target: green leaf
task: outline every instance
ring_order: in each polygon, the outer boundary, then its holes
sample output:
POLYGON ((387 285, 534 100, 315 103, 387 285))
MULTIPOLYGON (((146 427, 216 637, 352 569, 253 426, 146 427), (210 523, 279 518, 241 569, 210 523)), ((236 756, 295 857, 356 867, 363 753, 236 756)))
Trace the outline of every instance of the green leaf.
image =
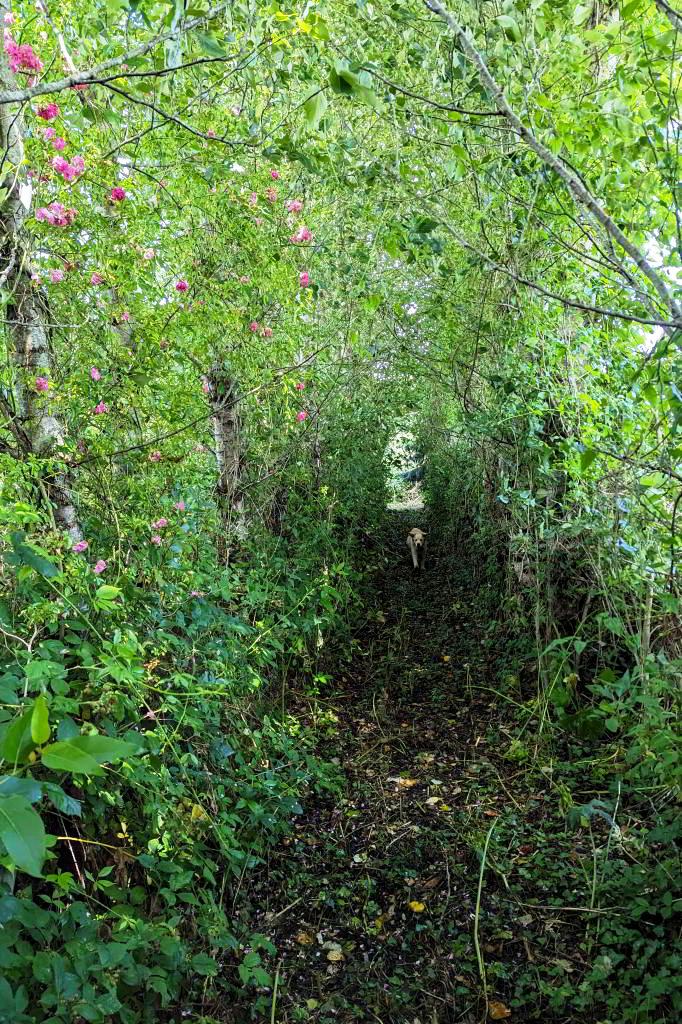
POLYGON ((328 106, 328 101, 324 91, 320 87, 312 93, 304 103, 304 112, 308 123, 313 130, 317 130, 321 120, 325 113, 328 106))
POLYGON ((104 774, 97 761, 86 752, 74 745, 74 741, 61 741, 49 745, 42 750, 42 763, 47 767, 59 771, 65 771, 83 775, 99 776, 104 774))
POLYGON ((521 39, 521 32, 517 21, 509 15, 503 15, 498 16, 495 20, 500 24, 508 38, 515 42, 519 42, 521 39))
POLYGON ((43 863, 46 855, 46 838, 43 823, 40 817, 25 799, 20 796, 11 796, 0 801, 0 837, 8 854, 17 868, 37 877, 41 876, 43 863))
POLYGON ((598 453, 591 449, 587 449, 581 453, 580 460, 580 471, 583 472, 592 464, 597 457, 598 453))
POLYGON ((213 35, 202 33, 198 31, 194 33, 201 48, 207 55, 214 57, 226 57, 226 52, 213 35))
POLYGON ((34 746, 31 734, 32 709, 28 709, 10 723, 5 729, 0 740, 0 758, 12 763, 23 763, 34 746))
POLYGON ((135 744, 117 738, 99 734, 84 736, 79 736, 67 742, 81 750, 99 763, 116 761, 133 754, 139 749, 139 743, 135 744))
POLYGON ((218 965, 214 959, 205 953, 200 953, 193 957, 191 961, 191 968, 198 974, 205 976, 214 976, 218 970, 218 965))
POLYGON ((44 745, 49 739, 51 731, 49 723, 49 718, 47 701, 43 695, 40 695, 35 699, 32 711, 31 724, 31 736, 34 742, 38 745, 44 745))
POLYGON ((24 543, 26 535, 24 531, 13 531, 10 536, 11 543, 13 548, 13 554, 6 556, 13 565, 27 565, 45 577, 50 579, 61 574, 59 568, 45 556, 41 549, 34 545, 30 546, 24 543))
POLYGON ((15 795, 20 796, 30 803, 36 803, 41 799, 42 791, 40 783, 30 778, 22 778, 11 775, 7 776, 0 776, 0 798, 4 798, 15 795))

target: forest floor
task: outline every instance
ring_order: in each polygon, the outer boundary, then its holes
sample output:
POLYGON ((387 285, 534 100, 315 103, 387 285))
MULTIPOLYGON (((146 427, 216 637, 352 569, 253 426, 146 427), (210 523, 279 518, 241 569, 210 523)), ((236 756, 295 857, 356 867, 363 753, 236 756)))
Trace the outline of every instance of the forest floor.
MULTIPOLYGON (((515 700, 495 692, 497 680, 514 668, 505 658, 505 625, 489 616, 502 600, 485 578, 474 578, 470 552, 430 549, 424 572, 413 571, 404 540, 415 513, 393 511, 365 627, 358 636, 360 651, 319 698, 298 710, 320 737, 319 756, 338 761, 343 791, 308 799, 289 840, 272 852, 268 865, 240 899, 240 913, 278 949, 269 967, 277 977, 275 1003, 264 1014, 234 1005, 227 1020, 311 1021, 317 1024, 375 1021, 385 1024, 467 1024, 496 1019, 566 1021, 577 1019, 561 1011, 589 961, 590 929, 600 910, 589 903, 592 848, 586 834, 567 831, 562 795, 549 764, 520 752, 515 700)), ((536 735, 524 736, 532 748, 536 735)))

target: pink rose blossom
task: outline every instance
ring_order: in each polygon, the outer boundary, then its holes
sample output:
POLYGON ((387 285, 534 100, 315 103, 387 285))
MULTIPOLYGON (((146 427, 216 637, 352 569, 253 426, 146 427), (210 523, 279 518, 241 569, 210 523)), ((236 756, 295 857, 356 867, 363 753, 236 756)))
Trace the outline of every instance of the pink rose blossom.
POLYGON ((116 187, 111 188, 110 194, 110 198, 112 202, 120 202, 126 199, 126 194, 125 189, 119 186, 114 186, 116 187))
POLYGON ((159 450, 155 450, 150 452, 148 458, 149 462, 157 463, 161 460, 162 456, 161 452, 159 450))
POLYGON ((52 102, 37 110, 37 116, 46 121, 51 121, 56 119, 59 115, 60 111, 59 107, 56 103, 52 102))
POLYGON ((263 218, 261 217, 258 217, 254 218, 254 223, 257 227, 261 227, 263 224, 263 218))
POLYGON ((176 282, 175 288, 177 292, 186 292, 189 286, 187 280, 180 280, 176 282))
POLYGON ((41 392, 47 392, 50 387, 50 382, 46 377, 42 376, 35 377, 35 387, 36 391, 41 392))
MULTIPOLYGON (((8 30, 5 29, 4 48, 7 55, 10 68, 13 73, 35 71, 39 71, 43 68, 43 64, 37 56, 29 44, 17 44, 12 37, 8 30)), ((55 107, 58 115, 58 107, 54 104, 50 104, 49 107, 55 107)), ((37 115, 42 116, 39 110, 37 115)))
POLYGON ((81 553, 88 549, 88 542, 82 539, 73 545, 72 550, 75 553, 81 553))
POLYGON ((254 207, 258 204, 258 196, 256 192, 251 192, 249 196, 248 201, 249 206, 254 207))
POLYGON ((36 220, 41 221, 45 221, 54 226, 68 226, 72 224, 77 215, 77 211, 73 208, 67 209, 60 203, 54 202, 47 207, 38 208, 35 213, 36 220))
POLYGON ((162 517, 156 521, 151 524, 153 529, 161 529, 165 528, 168 524, 168 518, 162 517))
POLYGON ((52 269, 50 272, 50 279, 52 283, 60 283, 64 278, 64 271, 60 269, 52 269))
POLYGON ((263 337, 270 338, 273 336, 273 330, 271 327, 267 326, 265 327, 264 327, 262 332, 263 336, 263 337))
MULTIPOLYGON (((66 146, 66 140, 62 137, 56 137, 52 139, 52 145, 55 150, 62 152, 66 146)), ((50 129, 46 129, 46 133, 47 131, 50 129)), ((54 131, 54 129, 51 130, 54 131)))
POLYGON ((42 280, 41 275, 35 272, 34 271, 31 275, 31 280, 34 284, 38 285, 40 284, 42 280))
POLYGON ((105 414, 109 412, 109 408, 108 404, 101 400, 95 407, 93 411, 93 415, 100 415, 105 414))
POLYGON ((99 381, 102 376, 101 372, 96 366, 92 366, 90 370, 90 376, 93 381, 99 381))
POLYGON ((276 188, 268 188, 265 192, 266 199, 270 203, 274 203, 277 201, 278 195, 276 188))
POLYGON ((290 236, 290 241, 295 244, 299 244, 304 242, 308 242, 312 240, 312 233, 307 227, 303 226, 297 230, 297 232, 290 236))
POLYGON ((93 568, 93 572, 98 575, 105 571, 107 567, 107 562, 103 559, 98 560, 93 568))
POLYGON ((306 386, 305 382, 300 381, 295 384, 295 389, 299 391, 303 391, 304 390, 306 386))
POLYGON ((302 211, 304 205, 302 201, 298 199, 291 199, 286 202, 285 206, 288 212, 293 213, 297 213, 302 211))
POLYGON ((90 279, 90 284, 94 286, 102 284, 104 281, 104 276, 97 272, 93 272, 90 279))
POLYGON ((150 538, 152 544, 159 546, 162 542, 162 539, 160 535, 156 534, 150 538))
POLYGON ((303 288, 307 288, 310 284, 310 277, 308 271, 304 271, 299 274, 299 285, 303 288))
POLYGON ((56 130, 53 126, 47 125, 43 130, 43 137, 46 141, 52 139, 56 136, 56 130))
POLYGON ((278 180, 281 176, 279 171, 275 169, 271 169, 270 171, 270 175, 271 179, 276 180, 278 180))
POLYGON ((143 253, 143 258, 149 261, 154 259, 155 255, 155 250, 152 248, 146 248, 143 253))
POLYGON ((184 512, 186 508, 186 504, 185 504, 184 500, 179 500, 181 501, 176 502, 174 507, 177 511, 184 512))
POLYGON ((216 138, 216 132, 212 129, 208 129, 206 133, 207 137, 212 138, 216 138))
POLYGON ((296 415, 296 419, 298 422, 302 422, 306 420, 308 416, 308 412, 305 410, 300 410, 296 415))
POLYGON ((129 322, 130 320, 130 315, 129 311, 124 311, 121 315, 121 320, 125 322, 129 322))
POLYGON ((258 331, 260 326, 258 322, 254 320, 249 325, 249 330, 253 333, 259 332, 258 331))
POLYGON ((199 598, 204 596, 204 592, 203 592, 199 590, 193 590, 189 593, 191 597, 199 598))
POLYGON ((3 21, 5 25, 11 25, 14 23, 16 16, 13 12, 6 12, 3 16, 3 21))

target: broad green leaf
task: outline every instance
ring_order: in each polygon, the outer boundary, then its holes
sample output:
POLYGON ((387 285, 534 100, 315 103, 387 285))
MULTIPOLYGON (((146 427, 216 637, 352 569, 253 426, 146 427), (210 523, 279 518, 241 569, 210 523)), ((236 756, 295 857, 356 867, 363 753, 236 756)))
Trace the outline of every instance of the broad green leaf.
POLYGON ((196 37, 202 50, 209 56, 214 57, 226 57, 226 52, 213 35, 199 32, 195 32, 196 37))
POLYGON ((508 38, 515 42, 519 42, 521 39, 521 32, 518 23, 512 16, 503 14, 498 16, 495 20, 500 24, 508 38))
POLYGON ((0 740, 0 758, 10 763, 24 763, 35 744, 31 736, 32 709, 28 709, 6 726, 0 740))
POLYGON ((315 91, 304 103, 304 110, 307 122, 313 130, 317 130, 321 120, 325 113, 328 106, 328 101, 324 91, 321 87, 315 91))
POLYGON ((139 744, 134 744, 124 740, 99 734, 76 737, 68 742, 73 746, 83 751, 99 763, 115 761, 133 754, 139 748, 139 744))
POLYGON ((45 830, 41 818, 22 796, 11 796, 0 800, 0 839, 17 868, 40 878, 46 853, 46 841, 45 830))
POLYGON ((74 745, 74 741, 59 741, 44 748, 42 752, 42 764, 55 770, 94 776, 99 776, 104 774, 97 760, 85 751, 74 745))
POLYGON ((29 778, 23 778, 10 775, 8 776, 0 776, 0 798, 4 798, 17 795, 31 803, 36 803, 41 799, 42 793, 41 784, 34 780, 29 778))
POLYGON ((35 699, 32 711, 31 724, 31 736, 34 742, 39 745, 45 744, 49 739, 51 731, 49 723, 49 718, 47 701, 43 695, 40 695, 35 699))
POLYGON ((598 453, 592 449, 587 449, 581 453, 580 460, 580 469, 583 473, 592 464, 597 457, 598 453))
POLYGON ((10 536, 11 543, 13 548, 13 553, 7 556, 8 560, 17 565, 25 565, 30 567, 46 578, 53 578, 60 575, 60 570, 37 546, 24 543, 26 535, 24 531, 13 531, 10 536))

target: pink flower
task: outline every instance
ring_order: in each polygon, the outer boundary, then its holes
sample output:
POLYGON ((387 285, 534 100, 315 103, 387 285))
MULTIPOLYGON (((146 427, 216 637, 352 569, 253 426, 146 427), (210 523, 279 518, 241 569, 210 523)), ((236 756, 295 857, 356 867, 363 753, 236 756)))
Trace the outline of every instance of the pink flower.
POLYGON ((278 194, 276 188, 269 188, 265 190, 265 195, 268 202, 273 203, 277 201, 278 194))
POLYGON ((82 539, 73 545, 72 550, 75 553, 81 553, 88 549, 88 542, 82 539))
POLYGON ((254 218, 254 223, 257 227, 261 227, 263 224, 263 218, 261 217, 258 217, 254 218))
POLYGON ((71 86, 71 88, 77 91, 86 91, 89 87, 88 83, 78 83, 71 86))
POLYGON ((143 258, 149 261, 154 259, 155 255, 155 250, 152 248, 146 248, 143 253, 143 258))
POLYGON ((52 162, 53 167, 56 172, 62 175, 65 181, 70 182, 74 181, 85 170, 85 164, 82 156, 75 156, 71 162, 67 161, 63 156, 56 156, 52 162))
POLYGON ((102 376, 101 372, 97 367, 93 366, 90 370, 90 375, 92 380, 96 381, 100 380, 102 376))
POLYGON ((288 212, 293 213, 297 213, 302 211, 304 205, 302 201, 298 199, 291 199, 286 202, 285 206, 288 212))
POLYGON ((77 215, 77 211, 73 208, 67 209, 60 203, 54 202, 47 207, 42 207, 37 209, 35 215, 36 220, 41 221, 45 221, 54 226, 68 226, 73 222, 77 215))
POLYGON ((93 272, 90 279, 90 283, 94 286, 102 284, 104 281, 104 276, 97 272, 93 272))
POLYGON ((208 394, 210 391, 210 386, 207 380, 203 379, 201 386, 203 394, 208 394))
POLYGON ((150 538, 152 544, 159 546, 162 542, 162 539, 160 535, 156 534, 150 538))
POLYGON ((257 205, 258 201, 258 196, 256 192, 251 192, 249 196, 248 201, 249 206, 253 207, 257 205))
POLYGON ((162 517, 156 521, 151 524, 153 529, 161 529, 165 528, 168 524, 168 518, 162 517))
POLYGON ((305 421, 308 417, 308 412, 305 410, 300 410, 296 415, 296 419, 299 423, 305 421))
MULTIPOLYGON (((17 44, 12 37, 7 29, 5 32, 4 48, 7 55, 10 68, 13 73, 20 71, 40 71, 44 66, 29 44, 17 44)), ((49 106, 56 108, 58 114, 58 109, 54 103, 49 106)), ((39 110, 38 115, 42 116, 39 110)))
POLYGON ((290 236, 290 241, 295 244, 299 244, 304 242, 308 242, 312 240, 312 233, 307 227, 303 226, 297 230, 297 232, 290 236))
POLYGON ((52 283, 58 283, 64 280, 64 271, 60 269, 52 269, 50 272, 50 279, 52 283))
POLYGON ((150 452, 148 458, 149 462, 157 463, 161 460, 162 456, 161 452, 159 450, 155 450, 150 452))
POLYGON ((109 412, 109 408, 108 404, 101 400, 95 407, 93 411, 93 415, 100 415, 105 414, 109 412))
POLYGON ((274 180, 278 180, 280 177, 280 173, 279 171, 275 169, 271 169, 270 172, 270 177, 274 180))
MULTIPOLYGON (((56 130, 54 127, 47 125, 43 130, 43 137, 46 141, 52 139, 56 136, 56 130)), ((53 141, 53 145, 55 144, 53 141)))
POLYGON ((16 17, 15 13, 7 12, 3 16, 3 21, 5 25, 10 25, 14 23, 16 17))
POLYGON ((126 199, 126 194, 125 189, 119 186, 116 186, 111 189, 110 194, 110 198, 112 202, 120 202, 126 199))
POLYGON ((230 113, 235 117, 240 115, 241 113, 241 109, 240 107, 235 105, 230 108, 230 113))
POLYGON ((42 280, 41 276, 38 273, 34 272, 31 275, 31 280, 35 285, 39 285, 42 280))
POLYGON ((181 292, 186 292, 189 286, 187 280, 179 280, 175 286, 176 291, 181 292))
POLYGON ((260 326, 258 322, 254 320, 249 325, 249 330, 253 333, 257 333, 260 327, 260 326))
MULTIPOLYGON (((62 137, 56 137, 52 139, 52 145, 55 150, 59 151, 63 151, 66 146, 66 140, 62 137)), ((51 130, 46 128, 45 131, 51 130)), ((54 129, 51 129, 54 132, 54 129)))
POLYGON ((125 322, 131 321, 130 320, 130 315, 129 311, 124 311, 121 315, 121 320, 125 322))
POLYGON ((251 280, 249 276, 247 275, 242 275, 239 279, 239 283, 244 285, 249 284, 251 280))
POLYGON ((271 327, 267 326, 265 327, 264 327, 262 332, 263 336, 263 337, 270 338, 273 336, 273 330, 271 327))
POLYGON ((37 110, 37 116, 46 121, 51 121, 56 119, 59 115, 60 111, 59 107, 56 103, 52 102, 37 110))
POLYGON ((46 392, 49 390, 50 384, 49 380, 43 376, 39 376, 35 378, 35 387, 36 391, 41 392, 46 392))
POLYGON ((216 138, 216 132, 212 129, 208 129, 206 133, 206 135, 210 138, 216 138))
POLYGON ((295 389, 299 391, 303 391, 306 387, 305 382, 300 381, 295 384, 295 389))
POLYGON ((204 596, 204 592, 203 592, 199 590, 193 590, 190 592, 190 596, 196 598, 204 596))
POLYGON ((186 508, 186 504, 185 504, 184 500, 179 500, 181 501, 176 502, 174 507, 177 511, 184 512, 186 508))
POLYGON ((307 288, 310 284, 310 277, 308 271, 304 271, 299 274, 299 285, 303 288, 307 288))
POLYGON ((96 562, 93 568, 93 572, 98 575, 105 571, 107 567, 107 562, 101 559, 96 562))

